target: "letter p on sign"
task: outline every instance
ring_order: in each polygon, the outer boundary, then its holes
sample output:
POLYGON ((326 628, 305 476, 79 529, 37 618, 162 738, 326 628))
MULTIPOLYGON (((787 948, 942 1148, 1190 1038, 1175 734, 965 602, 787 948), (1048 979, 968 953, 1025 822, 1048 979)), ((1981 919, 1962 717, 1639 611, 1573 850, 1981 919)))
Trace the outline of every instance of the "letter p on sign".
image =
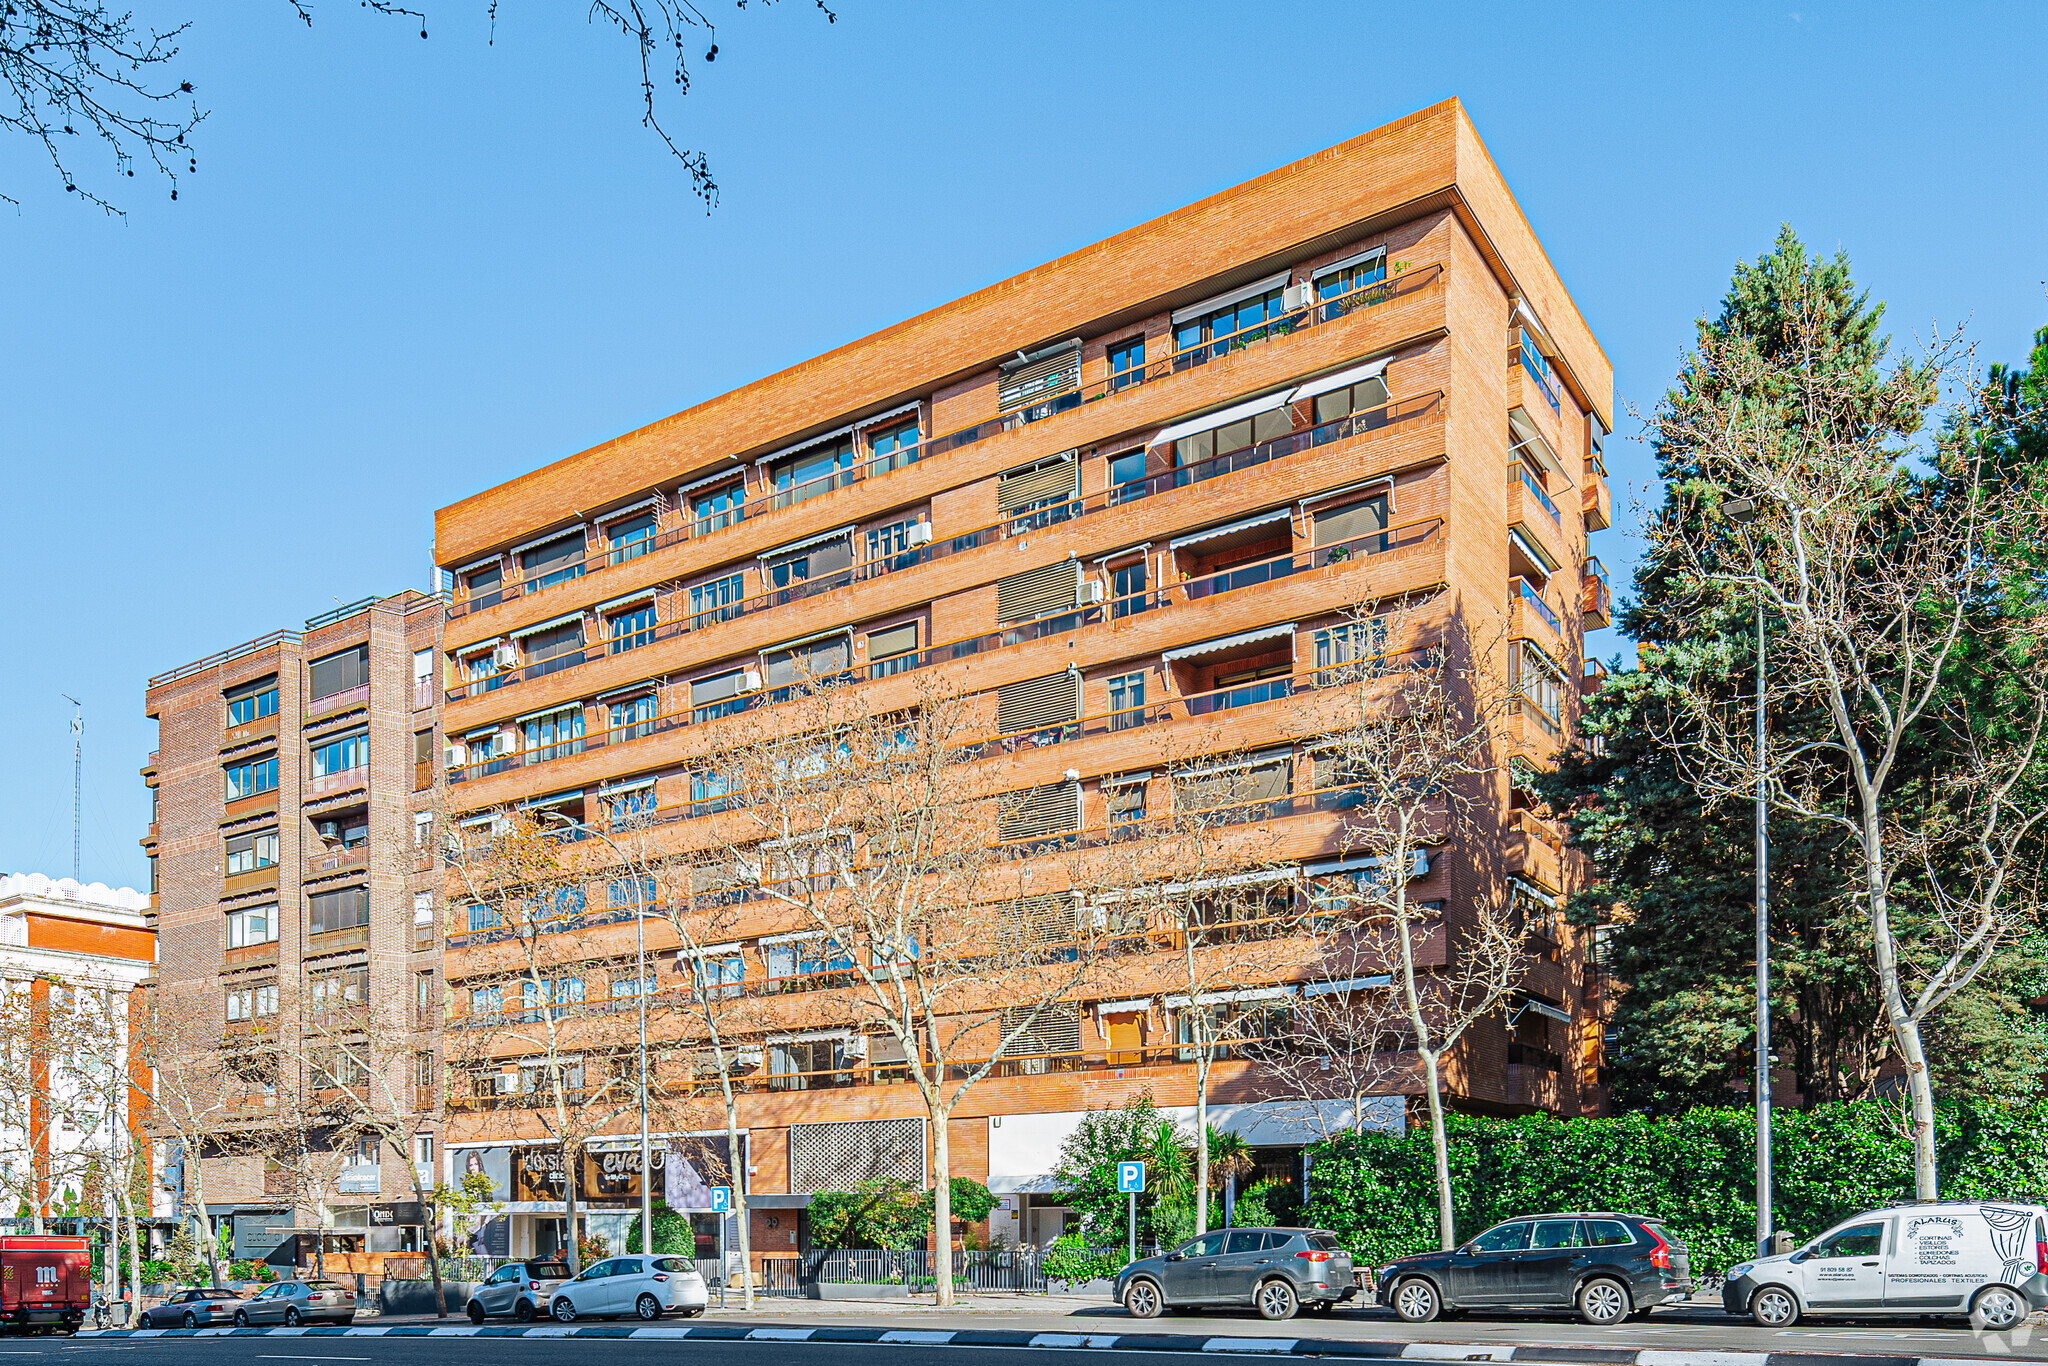
POLYGON ((1142 1193, 1145 1189, 1145 1163, 1137 1161, 1125 1161, 1118 1164, 1118 1193, 1142 1193))

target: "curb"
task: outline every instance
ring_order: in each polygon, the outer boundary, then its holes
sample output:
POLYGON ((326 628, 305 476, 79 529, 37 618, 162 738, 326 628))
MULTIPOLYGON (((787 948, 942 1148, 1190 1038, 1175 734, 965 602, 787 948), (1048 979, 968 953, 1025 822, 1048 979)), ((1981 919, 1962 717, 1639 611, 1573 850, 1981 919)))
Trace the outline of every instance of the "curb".
POLYGON ((1070 1333, 978 1330, 939 1330, 702 1324, 690 1326, 600 1326, 538 1324, 532 1325, 236 1328, 83 1330, 74 1336, 87 1339, 277 1337, 356 1338, 565 1338, 722 1341, 1135 1351, 1161 1353, 1205 1353, 1468 1362, 1564 1363, 1582 1366, 1798 1366, 1820 1362, 1832 1366, 1955 1366, 2000 1358, 1956 1356, 1932 1357, 1791 1352, 1600 1348, 1558 1346, 1137 1333, 1070 1333))

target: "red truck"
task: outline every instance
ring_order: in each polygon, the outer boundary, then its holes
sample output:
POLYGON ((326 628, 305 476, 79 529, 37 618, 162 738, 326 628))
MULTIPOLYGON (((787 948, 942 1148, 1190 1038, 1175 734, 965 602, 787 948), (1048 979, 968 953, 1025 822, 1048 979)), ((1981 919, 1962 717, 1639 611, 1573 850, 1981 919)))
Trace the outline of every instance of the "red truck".
POLYGON ((0 1327, 8 1331, 46 1331, 55 1326, 70 1332, 82 1324, 89 1310, 93 1291, 87 1238, 82 1237, 22 1235, 0 1237, 0 1327))

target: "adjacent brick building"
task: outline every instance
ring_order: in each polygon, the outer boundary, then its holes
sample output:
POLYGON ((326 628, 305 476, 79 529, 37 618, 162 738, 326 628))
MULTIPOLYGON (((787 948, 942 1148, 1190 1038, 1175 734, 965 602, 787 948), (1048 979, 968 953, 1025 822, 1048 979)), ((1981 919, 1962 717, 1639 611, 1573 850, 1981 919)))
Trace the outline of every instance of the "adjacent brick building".
MULTIPOLYGON (((151 915, 159 948, 155 990, 170 1018, 190 1024, 195 1039, 212 1020, 226 1054, 282 1030, 287 1085, 305 1081, 317 1037, 353 1041, 376 1030, 379 1056, 394 1057, 396 1094, 413 1097, 417 1114, 416 1160, 432 1164, 439 1120, 432 1078, 442 995, 430 828, 440 779, 436 669, 445 605, 439 597, 410 592, 362 601, 161 674, 149 681, 145 708, 158 725, 158 747, 141 773, 153 791, 154 820, 143 843, 152 867, 151 915)), ((320 1227, 322 1215, 256 1151, 201 1156, 205 1212, 217 1228, 232 1228, 236 1255, 262 1257, 291 1237, 277 1230, 320 1227)), ((415 1247, 421 1220, 409 1172, 386 1151, 338 1156, 345 1166, 332 1186, 333 1250, 390 1251, 415 1247)), ((244 1124, 259 1131, 274 1122, 254 1100, 244 1124)))
MULTIPOLYGON (((439 511, 435 560, 454 581, 443 682, 452 811, 460 815, 543 802, 597 824, 622 806, 688 825, 692 760, 730 711, 761 705, 797 670, 845 674, 889 701, 928 668, 998 700, 990 711, 1023 733, 1056 723, 1062 740, 1013 757, 1018 785, 1042 785, 1065 828, 1101 829, 1128 795, 1134 741, 1117 719, 1141 708, 1156 726, 1217 723, 1270 766, 1275 825, 1301 856, 1291 896, 1346 853, 1313 797, 1327 782, 1302 732, 1311 671, 1336 650, 1350 605, 1431 594, 1498 650, 1491 663, 1521 688, 1519 712, 1502 738, 1517 765, 1544 765, 1575 725, 1585 628, 1606 623, 1607 587, 1587 538, 1609 522, 1601 439, 1611 426, 1611 368, 1456 101, 1441 104, 439 511)), ((1598 1029, 1583 944, 1546 913, 1579 875, 1557 836, 1502 776, 1495 847, 1439 849, 1416 894, 1446 899, 1451 932, 1473 886, 1515 884, 1541 934, 1521 1010, 1474 1031, 1453 1074, 1454 1103, 1469 1110, 1582 1112, 1597 1104, 1598 1029)), ((914 1092, 867 1063, 877 1045, 849 1031, 767 1031, 746 1112, 756 1249, 794 1246, 809 1192, 885 1169, 918 1177, 928 1140, 914 1092)), ((1058 1067, 992 1078, 973 1093, 949 1135, 956 1173, 984 1177, 1006 1200, 991 1230, 998 1240, 1045 1242, 1062 1224, 1047 1179, 1053 1152, 1080 1112, 1148 1090, 1167 1107, 1193 1100, 1170 999, 1075 1001, 1075 1037, 1058 1067)), ((450 1147, 499 1172, 546 1144, 529 1116, 485 1086, 451 1118, 450 1147)), ((1280 1172, 1305 1136, 1256 1102, 1242 1061, 1220 1065, 1210 1098, 1280 1172)), ((801 970, 768 924, 732 949, 740 979, 786 987, 801 970)), ((507 1189, 512 1254, 551 1247, 550 1204, 507 1189)), ((484 951, 454 922, 448 964, 458 1014, 466 966, 484 951)), ((688 989, 670 951, 660 989, 688 989)), ((624 1222, 600 1200, 592 1228, 624 1222)))

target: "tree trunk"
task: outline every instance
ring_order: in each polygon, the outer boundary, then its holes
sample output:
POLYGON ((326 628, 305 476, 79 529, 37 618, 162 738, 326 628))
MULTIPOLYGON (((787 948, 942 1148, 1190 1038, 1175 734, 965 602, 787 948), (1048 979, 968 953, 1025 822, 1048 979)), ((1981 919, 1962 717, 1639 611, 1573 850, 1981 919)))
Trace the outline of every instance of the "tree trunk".
POLYGON ((1207 1096, 1213 1044, 1200 1024, 1198 1015, 1197 1039, 1195 1116, 1194 1120, 1196 1135, 1195 1234, 1199 1236, 1207 1232, 1208 1203, 1209 1159, 1207 1139, 1207 1096))
POLYGON ((1438 1058, 1434 1050, 1422 1050, 1433 1153, 1433 1172, 1437 1195, 1440 1249, 1448 1252, 1455 1247, 1452 1189, 1448 1162, 1447 1141, 1439 1082, 1438 1058))
POLYGON ((212 1287, 219 1288, 224 1284, 220 1266, 218 1241, 205 1214, 203 1178, 199 1172, 196 1146, 188 1140, 181 1140, 181 1165, 184 1189, 182 1193, 188 1218, 193 1221, 195 1241, 202 1238, 212 1287))
POLYGON ((1919 1201, 1936 1201, 1938 1184, 1932 1086, 1919 1025, 1905 1001, 1899 975, 1896 947, 1890 926, 1880 832, 1867 804, 1862 838, 1875 961, 1888 1024, 1905 1066, 1912 1119, 1916 1197, 1919 1201))
POLYGON ((139 1256, 139 1236, 132 1200, 125 1189, 118 1193, 128 1252, 129 1280, 132 1296, 129 1324, 133 1326, 134 1314, 141 1309, 142 1290, 141 1262, 139 1256))
MULTIPOLYGON (((750 1312, 754 1306, 754 1289, 751 1272, 750 1223, 746 1201, 747 1165, 741 1149, 737 1119, 736 1099, 732 1090, 729 1072, 721 1068, 721 1080, 725 1105, 732 1198, 732 1212, 738 1232, 738 1247, 742 1270, 743 1309, 750 1312)), ((721 1276, 729 1281, 728 1268, 721 1267, 721 1276)), ((720 1060, 723 1065, 723 1052, 721 1048, 720 1060)))
POLYGON ((428 1213, 433 1207, 419 1177, 418 1167, 409 1150, 400 1147, 399 1140, 394 1136, 388 1136, 389 1141, 410 1171, 415 1194, 423 1215, 422 1230, 435 1296, 437 1318, 448 1318, 447 1298, 438 1257, 436 1219, 428 1213))
POLYGON ((935 1304, 950 1307, 954 1302, 951 1250, 950 1162, 946 1113, 936 1105, 927 1107, 933 1127, 934 1254, 935 1304))
POLYGON ((572 1153, 570 1144, 566 1142, 561 1145, 564 1170, 566 1228, 565 1241, 569 1268, 572 1277, 580 1273, 581 1269, 578 1229, 576 1168, 580 1165, 580 1150, 572 1153))

